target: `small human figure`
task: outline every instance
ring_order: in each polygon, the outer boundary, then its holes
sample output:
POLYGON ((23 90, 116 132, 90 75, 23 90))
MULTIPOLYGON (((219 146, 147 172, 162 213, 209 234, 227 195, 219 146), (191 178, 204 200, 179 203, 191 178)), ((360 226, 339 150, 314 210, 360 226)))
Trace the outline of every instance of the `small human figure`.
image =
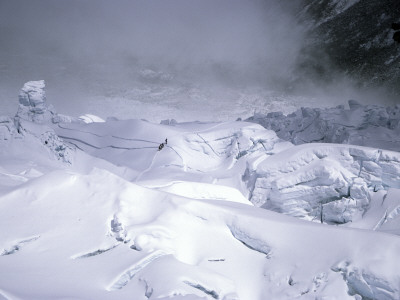
POLYGON ((161 143, 158 148, 158 151, 162 150, 164 146, 164 143, 161 143))
POLYGON ((165 144, 167 144, 167 137, 165 140, 165 144))

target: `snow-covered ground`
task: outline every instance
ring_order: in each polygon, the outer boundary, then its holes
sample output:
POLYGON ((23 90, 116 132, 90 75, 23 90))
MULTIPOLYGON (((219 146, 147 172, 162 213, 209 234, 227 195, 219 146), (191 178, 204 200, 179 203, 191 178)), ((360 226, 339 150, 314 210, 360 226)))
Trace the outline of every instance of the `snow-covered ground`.
POLYGON ((372 147, 398 151, 400 148, 400 105, 386 107, 375 105, 363 105, 354 100, 349 100, 347 109, 344 105, 340 105, 334 108, 315 108, 303 107, 290 114, 285 115, 283 112, 270 112, 267 114, 258 113, 246 120, 248 121, 260 124, 267 129, 273 129, 281 139, 287 140, 295 144, 312 143, 318 142, 348 144, 372 147))
POLYGON ((341 144, 315 144, 295 145, 278 137, 275 132, 252 122, 192 122, 178 123, 170 120, 158 124, 140 120, 101 119, 92 115, 76 118, 57 114, 54 108, 45 101, 44 82, 30 82, 24 86, 19 96, 20 105, 16 118, 2 117, 0 121, 0 232, 0 299, 225 299, 259 300, 272 299, 400 299, 400 293, 400 152, 341 144))

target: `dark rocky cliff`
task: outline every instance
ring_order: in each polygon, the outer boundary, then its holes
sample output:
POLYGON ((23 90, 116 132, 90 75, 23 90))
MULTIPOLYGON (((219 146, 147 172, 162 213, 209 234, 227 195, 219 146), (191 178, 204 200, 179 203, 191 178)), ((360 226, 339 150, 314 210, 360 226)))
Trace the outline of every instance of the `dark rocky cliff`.
POLYGON ((345 75, 354 80, 361 87, 386 87, 391 94, 400 94, 400 43, 395 41, 394 36, 396 32, 391 25, 400 21, 400 1, 396 0, 303 0, 298 15, 299 20, 308 27, 309 33, 306 43, 298 62, 298 76, 304 75, 311 76, 312 80, 333 81, 338 73, 345 75))

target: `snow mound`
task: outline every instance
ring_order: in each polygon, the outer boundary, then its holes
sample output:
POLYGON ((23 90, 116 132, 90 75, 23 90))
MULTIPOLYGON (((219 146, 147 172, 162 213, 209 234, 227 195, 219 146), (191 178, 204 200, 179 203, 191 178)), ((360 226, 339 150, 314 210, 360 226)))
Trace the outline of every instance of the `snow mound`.
MULTIPOLYGON (((242 185, 241 174, 245 171, 247 156, 252 156, 266 155, 282 142, 272 131, 266 130, 259 125, 241 122, 215 123, 177 123, 173 126, 151 123, 139 120, 108 120, 103 123, 78 124, 72 123, 60 123, 54 127, 55 131, 65 140, 91 155, 107 160, 113 164, 126 166, 138 172, 136 181, 154 187, 158 186, 162 187, 175 182, 196 182, 214 184, 220 184, 236 188, 242 185), (160 143, 164 145, 161 151, 158 150, 160 143)), ((239 190, 247 196, 246 188, 244 187, 239 190)))
POLYGON ((57 298, 92 299, 203 299, 248 300, 309 298, 356 299, 352 295, 389 299, 397 299, 399 276, 397 271, 400 266, 397 255, 400 250, 400 241, 389 235, 353 229, 335 228, 298 220, 255 207, 227 201, 196 200, 138 186, 108 172, 97 169, 86 175, 68 171, 55 171, 27 183, 18 189, 0 198, 0 225, 9 228, 0 237, 0 268, 8 275, 0 278, 1 291, 10 299, 57 298))
POLYGON ((84 115, 79 117, 79 119, 83 121, 85 123, 102 122, 106 122, 103 119, 97 116, 90 114, 86 114, 84 115))

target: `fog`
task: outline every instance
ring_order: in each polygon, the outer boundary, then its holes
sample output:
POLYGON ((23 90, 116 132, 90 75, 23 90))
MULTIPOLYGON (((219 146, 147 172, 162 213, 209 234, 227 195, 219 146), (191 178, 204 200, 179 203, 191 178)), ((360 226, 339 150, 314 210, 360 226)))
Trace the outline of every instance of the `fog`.
MULTIPOLYGON (((47 84, 48 99, 61 112, 74 115, 94 110, 103 115, 117 113, 110 110, 114 101, 123 110, 125 105, 130 106, 130 112, 134 111, 133 106, 152 101, 157 105, 174 105, 177 111, 191 105, 190 100, 205 95, 209 102, 221 102, 217 109, 229 109, 229 96, 234 91, 247 94, 250 89, 253 99, 255 91, 274 91, 278 93, 296 93, 292 85, 295 65, 305 37, 305 30, 294 19, 295 1, 253 0, 119 0, 115 1, 97 0, 0 0, 0 85, 1 109, 7 113, 15 111, 17 93, 25 81, 44 79, 47 84), (167 104, 163 103, 162 93, 171 101, 167 104), (154 97, 156 88, 161 96, 154 97)), ((301 92, 317 89, 312 80, 301 92)), ((325 93, 319 92, 320 98, 325 93)))

